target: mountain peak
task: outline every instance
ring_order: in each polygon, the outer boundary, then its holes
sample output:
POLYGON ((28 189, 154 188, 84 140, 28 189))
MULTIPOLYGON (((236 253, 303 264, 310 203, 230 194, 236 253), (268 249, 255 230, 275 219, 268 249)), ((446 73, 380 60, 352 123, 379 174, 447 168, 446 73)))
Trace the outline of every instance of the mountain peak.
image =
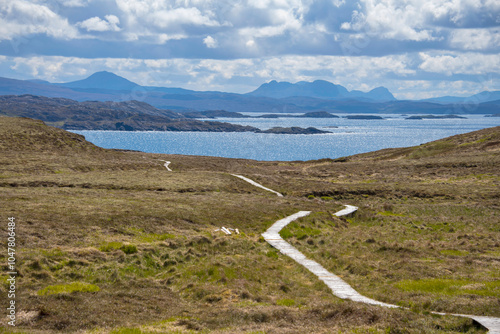
POLYGON ((366 92, 367 96, 368 97, 375 100, 384 101, 393 101, 397 99, 393 96, 393 94, 385 87, 381 86, 373 89, 367 93, 366 92))
POLYGON ((85 79, 61 84, 58 85, 70 88, 91 89, 121 90, 129 90, 139 86, 139 85, 126 79, 111 72, 105 71, 102 71, 94 73, 85 79))
POLYGON ((273 80, 268 83, 263 84, 259 88, 252 92, 248 93, 248 95, 276 98, 299 97, 308 97, 331 100, 342 99, 354 99, 358 98, 362 99, 378 101, 390 101, 395 100, 394 96, 390 93, 388 89, 384 87, 378 87, 369 92, 354 91, 350 92, 344 87, 325 80, 316 80, 312 82, 301 81, 294 84, 287 82, 279 82, 273 80))

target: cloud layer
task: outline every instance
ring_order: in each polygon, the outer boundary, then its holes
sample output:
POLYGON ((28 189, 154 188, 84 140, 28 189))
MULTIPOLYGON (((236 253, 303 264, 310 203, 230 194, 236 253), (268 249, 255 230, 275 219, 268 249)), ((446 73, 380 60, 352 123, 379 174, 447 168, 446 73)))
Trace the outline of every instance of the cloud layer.
POLYGON ((498 90, 500 47, 500 2, 493 0, 365 0, 353 1, 331 0, 112 0, 101 1, 93 0, 0 0, 0 56, 1 76, 32 77, 60 81, 79 79, 91 69, 127 73, 129 79, 145 84, 167 84, 171 86, 239 91, 248 91, 266 81, 274 79, 291 81, 324 79, 358 89, 370 89, 383 84, 401 98, 449 94, 471 94, 482 88, 478 81, 488 82, 488 86, 498 90), (161 70, 176 73, 165 79, 155 74, 161 70))

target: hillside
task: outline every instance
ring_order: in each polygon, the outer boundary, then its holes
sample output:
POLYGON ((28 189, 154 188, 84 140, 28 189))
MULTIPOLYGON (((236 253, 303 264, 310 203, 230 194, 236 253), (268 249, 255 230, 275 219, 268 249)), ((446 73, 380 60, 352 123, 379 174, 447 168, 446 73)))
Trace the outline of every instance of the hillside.
POLYGON ((279 128, 263 131, 255 127, 215 121, 202 121, 191 119, 196 117, 209 118, 234 116, 245 117, 241 114, 224 111, 208 111, 199 113, 193 112, 182 114, 167 110, 158 109, 146 103, 137 101, 115 102, 101 102, 97 101, 79 102, 70 99, 54 98, 48 98, 39 96, 25 95, 18 96, 13 95, 9 96, 0 96, 0 116, 19 117, 26 117, 41 120, 53 126, 68 130, 107 130, 130 131, 162 131, 247 132, 286 134, 315 134, 327 132, 314 128, 279 128))
POLYGON ((158 109, 146 103, 137 101, 115 102, 100 102, 96 101, 80 102, 68 99, 56 98, 48 98, 39 96, 25 95, 18 96, 12 95, 10 96, 0 96, 0 115, 33 118, 41 120, 58 127, 69 130, 121 130, 132 131, 136 130, 149 131, 204 131, 227 132, 259 131, 258 129, 248 126, 243 126, 219 122, 206 122, 188 119, 181 114, 168 110, 158 109))
MULTIPOLYGON (((499 127, 447 138, 417 147, 388 150, 338 159, 301 162, 266 162, 208 157, 152 154, 101 149, 85 141, 83 137, 24 118, 0 117, 0 203, 5 217, 17 218, 17 327, 0 327, 4 333, 91 333, 114 334, 137 333, 389 333, 485 333, 484 328, 467 318, 430 315, 429 310, 499 317, 500 206, 499 127), (264 242, 260 235, 275 221, 303 209, 313 214, 289 225, 281 234, 294 246, 370 298, 403 306, 409 309, 386 309, 338 299, 312 274, 264 242), (281 198, 249 184, 229 174, 243 175, 285 195, 281 198), (331 215, 345 204, 357 205, 360 211, 346 219, 331 215), (226 235, 217 230, 223 226, 240 230, 240 235, 226 235), (171 173, 163 165, 170 160, 171 173)), ((7 284, 0 287, 1 300, 5 304, 7 284)), ((2 263, 8 262, 5 253, 0 255, 2 263)), ((6 269, 0 275, 6 279, 6 269)))

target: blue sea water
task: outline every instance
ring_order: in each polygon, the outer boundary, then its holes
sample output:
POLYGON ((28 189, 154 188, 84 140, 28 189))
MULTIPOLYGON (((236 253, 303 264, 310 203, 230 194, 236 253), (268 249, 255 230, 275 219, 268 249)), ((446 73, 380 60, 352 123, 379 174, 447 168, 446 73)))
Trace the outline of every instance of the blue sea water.
POLYGON ((308 160, 326 158, 335 158, 387 148, 404 147, 413 146, 454 135, 500 125, 500 118, 486 117, 482 115, 462 115, 468 119, 444 119, 410 120, 400 115, 378 115, 386 118, 382 120, 351 120, 344 118, 318 119, 304 118, 257 119, 225 118, 216 120, 235 124, 250 125, 264 130, 275 126, 288 127, 292 126, 313 127, 332 132, 327 134, 307 135, 293 135, 246 133, 180 132, 141 131, 137 132, 111 131, 72 131, 85 136, 87 140, 101 147, 136 150, 154 153, 178 154, 212 156, 274 161, 308 160))

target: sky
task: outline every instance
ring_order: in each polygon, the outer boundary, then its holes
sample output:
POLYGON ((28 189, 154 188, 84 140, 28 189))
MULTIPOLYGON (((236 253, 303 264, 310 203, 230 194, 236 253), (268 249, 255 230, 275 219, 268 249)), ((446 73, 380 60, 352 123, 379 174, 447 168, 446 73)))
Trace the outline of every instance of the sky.
POLYGON ((445 95, 468 96, 486 90, 500 90, 500 0, 494 0, 248 0, 0 0, 0 76, 18 79, 39 79, 54 82, 67 82, 82 79, 98 71, 110 71, 142 85, 244 93, 252 91, 263 83, 273 80, 290 82, 324 80, 342 85, 349 89, 367 91, 380 86, 386 87, 399 99, 420 99, 445 95))

